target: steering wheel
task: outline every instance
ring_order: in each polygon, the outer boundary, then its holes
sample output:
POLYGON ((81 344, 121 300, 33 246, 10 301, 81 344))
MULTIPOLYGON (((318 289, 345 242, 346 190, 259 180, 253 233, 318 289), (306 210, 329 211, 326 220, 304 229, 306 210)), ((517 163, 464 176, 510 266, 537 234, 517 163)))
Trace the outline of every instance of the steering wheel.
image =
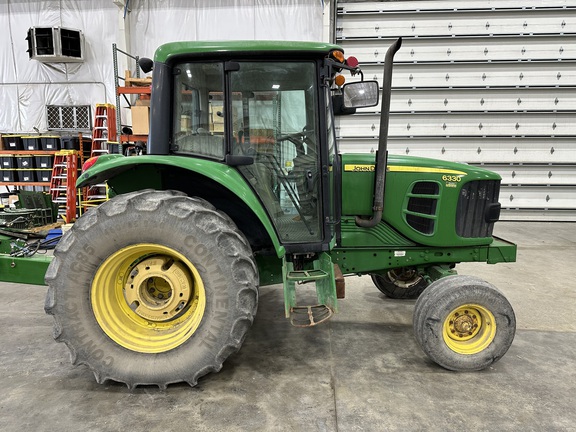
POLYGON ((297 132, 295 133, 278 136, 277 139, 278 142, 289 141, 293 143, 296 147, 298 154, 305 154, 304 149, 304 144, 312 145, 311 144, 309 137, 314 134, 315 130, 313 129, 308 129, 304 128, 301 132, 297 132))

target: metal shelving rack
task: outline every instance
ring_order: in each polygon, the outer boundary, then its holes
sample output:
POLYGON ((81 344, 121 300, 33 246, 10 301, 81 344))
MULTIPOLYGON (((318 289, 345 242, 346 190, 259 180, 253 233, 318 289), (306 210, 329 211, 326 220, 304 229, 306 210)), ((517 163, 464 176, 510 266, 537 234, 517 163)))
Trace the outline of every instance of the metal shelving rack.
POLYGON ((133 105, 127 95, 145 95, 149 96, 151 93, 151 86, 139 86, 135 87, 121 86, 120 81, 126 82, 126 78, 119 75, 118 66, 118 53, 120 53, 135 61, 135 71, 136 79, 140 79, 140 69, 138 65, 139 57, 126 52, 118 48, 114 42, 113 47, 113 57, 114 77, 115 87, 116 109, 116 119, 117 141, 120 145, 118 146, 120 153, 122 150, 122 144, 127 143, 141 141, 147 142, 148 136, 146 135, 123 134, 121 124, 121 96, 129 107, 133 105))

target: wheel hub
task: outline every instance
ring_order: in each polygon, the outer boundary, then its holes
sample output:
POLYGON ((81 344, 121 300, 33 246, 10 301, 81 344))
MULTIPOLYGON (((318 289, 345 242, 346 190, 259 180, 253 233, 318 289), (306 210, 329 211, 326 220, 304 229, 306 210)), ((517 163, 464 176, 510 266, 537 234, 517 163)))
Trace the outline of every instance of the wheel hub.
POLYGON ((475 354, 480 352, 488 346, 494 339, 496 332, 496 325, 494 316, 489 310, 481 306, 473 304, 467 304, 453 310, 445 319, 443 329, 443 338, 448 347, 454 351, 463 354, 475 354))
POLYGON ((132 269, 124 290, 126 300, 131 309, 142 318, 155 321, 168 321, 178 316, 189 302, 192 290, 192 282, 184 266, 165 256, 146 258, 132 269))
POLYGON ((423 279, 418 274, 416 270, 403 268, 401 269, 392 270, 388 272, 388 277, 396 286, 408 289, 418 284, 423 279))
POLYGON ((175 250, 159 244, 141 243, 122 248, 107 258, 96 271, 91 289, 91 302, 94 315, 101 329, 113 340, 121 346, 132 351, 147 353, 157 353, 169 351, 183 344, 194 334, 203 318, 206 304, 206 296, 203 281, 194 265, 184 256, 175 250))
POLYGON ((476 315, 465 309, 462 314, 455 312, 452 317, 449 323, 451 333, 456 335, 460 338, 463 338, 467 336, 473 336, 474 332, 478 329, 479 323, 476 315))

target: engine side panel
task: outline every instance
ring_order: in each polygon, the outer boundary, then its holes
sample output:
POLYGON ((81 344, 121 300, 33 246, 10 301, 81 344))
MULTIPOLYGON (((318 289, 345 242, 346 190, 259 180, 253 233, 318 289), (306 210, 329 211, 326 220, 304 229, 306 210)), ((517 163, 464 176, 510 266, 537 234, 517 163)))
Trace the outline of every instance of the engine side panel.
MULTIPOLYGON (((479 245, 486 245, 492 242, 492 230, 494 221, 498 218, 499 210, 498 197, 500 178, 498 174, 479 168, 466 165, 430 159, 404 156, 390 155, 388 159, 383 218, 383 222, 414 243, 428 246, 445 247, 479 245)), ((374 172, 375 157, 371 154, 344 154, 342 158, 342 214, 344 218, 348 216, 371 216, 374 190, 374 172)), ((345 237, 355 238, 354 228, 347 226, 347 235, 342 237, 343 246, 347 246, 345 237)), ((360 232, 366 229, 355 227, 360 232)))

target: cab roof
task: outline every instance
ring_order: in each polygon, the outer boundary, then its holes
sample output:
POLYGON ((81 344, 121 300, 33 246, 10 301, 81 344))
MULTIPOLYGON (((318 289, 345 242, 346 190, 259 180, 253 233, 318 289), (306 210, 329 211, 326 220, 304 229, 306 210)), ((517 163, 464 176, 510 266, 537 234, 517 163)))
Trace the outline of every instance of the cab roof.
POLYGON ((321 42, 293 41, 273 41, 237 40, 235 41, 191 41, 173 42, 161 45, 155 52, 154 60, 158 62, 166 63, 172 58, 181 56, 214 57, 225 56, 230 54, 237 55, 266 55, 282 53, 300 53, 304 55, 317 55, 320 57, 327 55, 334 50, 344 51, 340 46, 321 42))

